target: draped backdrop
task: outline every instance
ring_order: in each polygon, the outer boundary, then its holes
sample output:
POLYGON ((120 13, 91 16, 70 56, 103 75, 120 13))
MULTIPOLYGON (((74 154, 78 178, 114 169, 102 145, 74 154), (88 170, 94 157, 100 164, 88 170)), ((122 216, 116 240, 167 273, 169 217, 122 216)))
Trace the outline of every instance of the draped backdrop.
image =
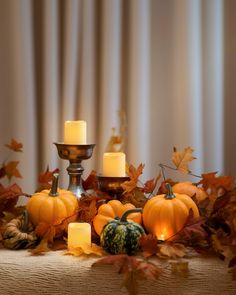
POLYGON ((236 175, 236 143, 234 131, 234 119, 236 108, 236 17, 236 1, 231 0, 58 0, 0 0, 0 97, 1 101, 0 116, 0 151, 1 161, 8 159, 8 152, 4 145, 13 137, 24 144, 24 152, 14 156, 20 161, 19 168, 24 178, 19 182, 27 192, 32 193, 36 186, 37 175, 49 165, 50 169, 61 167, 61 186, 67 186, 68 182, 66 170, 67 163, 59 160, 54 142, 63 141, 63 126, 65 120, 86 120, 88 128, 88 143, 97 143, 91 159, 83 162, 86 176, 93 168, 100 172, 103 153, 110 136, 112 127, 119 129, 119 117, 116 113, 121 109, 126 115, 126 145, 125 150, 128 162, 134 164, 145 163, 143 178, 147 179, 155 176, 159 173, 158 163, 171 164, 171 156, 173 145, 180 149, 189 146, 194 147, 194 155, 198 158, 191 164, 191 170, 196 174, 209 171, 236 175))

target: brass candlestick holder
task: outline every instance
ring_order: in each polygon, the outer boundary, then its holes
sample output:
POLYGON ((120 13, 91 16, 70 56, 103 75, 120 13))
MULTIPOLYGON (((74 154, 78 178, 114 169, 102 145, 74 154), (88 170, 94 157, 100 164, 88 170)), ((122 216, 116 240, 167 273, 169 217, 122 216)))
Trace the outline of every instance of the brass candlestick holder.
POLYGON ((128 176, 120 177, 113 177, 107 176, 97 175, 98 187, 102 192, 105 192, 110 195, 115 199, 119 199, 124 191, 121 185, 124 182, 129 180, 130 179, 128 176))
POLYGON ((82 176, 84 169, 82 165, 81 164, 82 160, 85 160, 91 158, 95 144, 83 144, 79 145, 75 144, 55 143, 54 144, 56 145, 60 159, 69 160, 69 165, 67 169, 69 176, 69 183, 68 190, 72 191, 78 197, 76 198, 80 198, 83 193, 85 193, 85 192, 82 186, 82 176))

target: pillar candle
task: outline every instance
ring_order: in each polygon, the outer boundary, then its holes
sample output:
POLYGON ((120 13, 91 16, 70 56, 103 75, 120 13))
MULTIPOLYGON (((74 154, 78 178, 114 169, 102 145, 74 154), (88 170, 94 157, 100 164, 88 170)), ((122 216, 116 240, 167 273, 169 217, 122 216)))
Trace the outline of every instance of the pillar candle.
POLYGON ((64 143, 67 144, 86 144, 87 139, 86 122, 81 120, 79 121, 66 121, 64 127, 64 143))
POLYGON ((68 249, 73 248, 75 248, 84 245, 90 245, 91 247, 91 225, 88 223, 69 223, 68 228, 68 249))
POLYGON ((126 158, 124 153, 120 152, 115 152, 111 153, 104 153, 103 158, 103 176, 118 177, 122 177, 126 176, 126 158))

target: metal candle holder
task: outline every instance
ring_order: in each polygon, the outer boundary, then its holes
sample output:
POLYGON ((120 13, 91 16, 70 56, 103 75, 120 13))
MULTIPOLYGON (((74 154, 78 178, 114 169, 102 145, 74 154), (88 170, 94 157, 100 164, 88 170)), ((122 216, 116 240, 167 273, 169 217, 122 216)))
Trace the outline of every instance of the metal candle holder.
POLYGON ((128 176, 120 177, 111 177, 107 176, 97 175, 98 187, 102 192, 105 192, 110 195, 115 199, 119 199, 124 191, 121 185, 124 182, 129 180, 130 179, 128 176))
POLYGON ((81 164, 82 160, 85 160, 91 158, 95 144, 83 144, 79 145, 75 144, 55 143, 54 144, 56 145, 60 159, 69 160, 69 165, 67 169, 69 176, 69 183, 68 190, 72 191, 78 197, 76 198, 80 198, 83 193, 85 193, 85 192, 82 186, 82 178, 81 178, 84 170, 83 166, 81 164))

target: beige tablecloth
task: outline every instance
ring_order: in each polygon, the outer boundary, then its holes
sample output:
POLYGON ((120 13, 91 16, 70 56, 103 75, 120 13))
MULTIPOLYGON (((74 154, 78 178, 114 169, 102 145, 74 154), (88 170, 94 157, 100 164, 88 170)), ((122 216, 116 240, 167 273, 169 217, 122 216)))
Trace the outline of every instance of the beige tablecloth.
MULTIPOLYGON (((114 266, 103 266, 91 267, 91 264, 97 260, 96 258, 81 258, 70 256, 64 256, 62 251, 48 253, 44 256, 31 257, 27 251, 13 251, 0 249, 0 295, 35 295, 39 294, 58 295, 67 295, 114 294, 128 294, 125 288, 120 289, 122 279, 122 275, 117 274, 114 266)), ((176 275, 171 272, 170 264, 164 262, 165 266, 165 270, 157 281, 147 281, 141 282, 140 290, 140 294, 191 295, 217 294, 236 295, 236 281, 232 281, 232 274, 229 272, 225 263, 217 258, 198 258, 189 259, 189 276, 186 278, 176 275)))

